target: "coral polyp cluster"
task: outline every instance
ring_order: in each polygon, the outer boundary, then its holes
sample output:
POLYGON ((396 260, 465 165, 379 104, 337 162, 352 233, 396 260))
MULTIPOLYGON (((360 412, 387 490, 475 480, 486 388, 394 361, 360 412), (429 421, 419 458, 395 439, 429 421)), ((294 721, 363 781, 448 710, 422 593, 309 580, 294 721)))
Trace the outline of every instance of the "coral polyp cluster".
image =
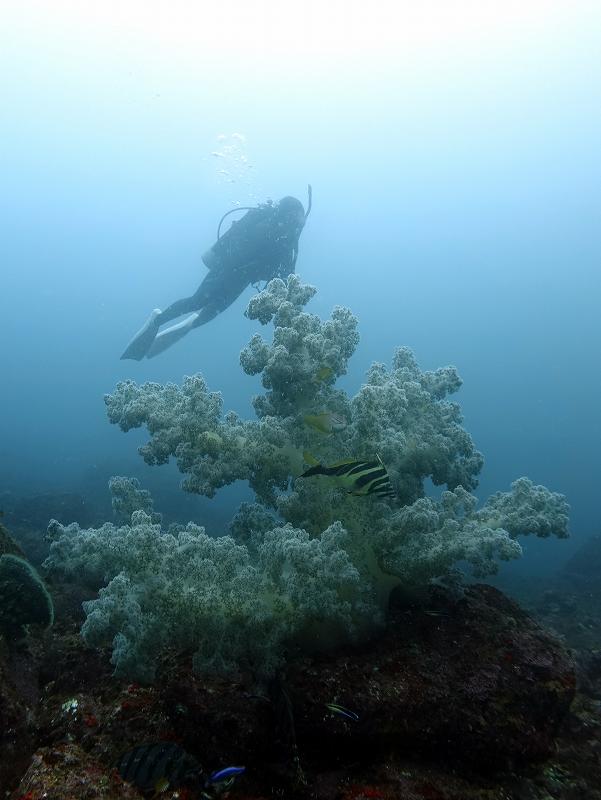
POLYGON ((245 373, 260 375, 265 392, 253 399, 256 419, 247 421, 232 413, 224 414, 221 395, 210 391, 201 375, 185 378, 182 386, 124 381, 106 399, 109 420, 125 431, 145 425, 151 437, 139 450, 146 463, 156 465, 175 459, 186 490, 212 497, 222 487, 242 479, 253 490, 256 503, 244 504, 232 522, 229 535, 214 540, 195 524, 162 530, 158 517, 149 516, 149 497, 118 482, 121 499, 117 507, 134 512, 126 524, 87 530, 51 523, 53 543, 47 567, 64 573, 89 572, 104 585, 97 600, 87 602, 83 636, 92 644, 113 643, 113 661, 118 672, 148 679, 163 648, 194 648, 197 667, 220 671, 245 666, 268 676, 294 648, 328 647, 350 637, 367 635, 384 622, 389 592, 396 586, 418 587, 447 574, 459 562, 466 562, 478 577, 496 572, 498 560, 520 557, 519 535, 567 536, 567 505, 563 497, 522 478, 478 508, 473 491, 484 460, 462 425, 461 408, 449 398, 462 384, 453 366, 423 373, 408 348, 397 349, 390 368, 374 363, 358 393, 352 397, 335 387, 358 343, 357 320, 348 309, 336 307, 326 321, 304 310, 316 291, 291 275, 286 283, 276 278, 248 304, 247 316, 274 327, 271 342, 256 334, 240 355, 245 373), (326 477, 301 477, 306 459, 327 465, 351 459, 378 459, 389 475, 395 497, 356 496, 326 477), (444 488, 438 497, 426 497, 426 480, 444 488))

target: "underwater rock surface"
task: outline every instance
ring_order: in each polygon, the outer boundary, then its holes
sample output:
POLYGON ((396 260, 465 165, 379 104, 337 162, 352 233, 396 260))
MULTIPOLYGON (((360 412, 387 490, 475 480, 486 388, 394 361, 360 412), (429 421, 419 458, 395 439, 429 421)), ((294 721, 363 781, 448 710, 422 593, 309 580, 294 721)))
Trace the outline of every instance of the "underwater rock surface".
POLYGON ((35 655, 24 647, 14 650, 10 648, 5 640, 0 635, 0 790, 10 788, 24 771, 29 763, 31 753, 36 745, 31 723, 34 717, 39 699, 38 682, 38 664, 35 655))
POLYGON ((37 567, 48 556, 49 544, 44 537, 49 519, 54 518, 66 522, 76 518, 84 524, 92 524, 97 521, 98 513, 92 504, 79 494, 70 492, 51 492, 22 496, 9 492, 1 492, 0 503, 6 525, 11 529, 14 548, 3 550, 3 532, 0 524, 0 555, 4 552, 10 552, 27 558, 37 567), (13 540, 18 540, 18 546, 13 540))
MULTIPOLYGON (((575 671, 571 657, 561 643, 500 592, 487 585, 472 585, 461 592, 435 586, 417 605, 395 597, 386 633, 372 643, 294 662, 283 681, 295 723, 291 732, 273 693, 244 673, 231 680, 194 674, 189 656, 163 658, 156 683, 150 686, 118 682, 110 673, 106 653, 85 649, 76 631, 80 620, 62 618, 49 635, 54 637, 40 664, 41 696, 30 710, 29 735, 18 746, 24 762, 5 775, 3 789, 14 789, 11 799, 131 798, 141 795, 118 781, 112 768, 121 753, 143 742, 175 740, 209 771, 231 764, 245 764, 246 772, 230 790, 231 799, 285 797, 348 800, 403 798, 410 800, 481 800, 598 798, 601 774, 599 753, 590 742, 601 733, 601 717, 595 704, 579 694, 570 711, 575 692, 575 671), (329 711, 328 703, 336 703, 357 714, 358 721, 329 711)), ((160 797, 193 799, 198 795, 184 788, 165 791, 160 797)), ((16 688, 1 684, 2 702, 15 697, 16 688)), ((76 609, 58 597, 58 607, 76 609)))
POLYGON ((552 749, 554 736, 574 697, 575 683, 574 664, 560 642, 547 633, 513 602, 493 587, 475 584, 458 597, 436 589, 427 608, 392 608, 389 627, 385 635, 366 651, 348 652, 334 659, 305 665, 291 674, 291 687, 295 696, 307 698, 299 724, 303 737, 317 754, 351 746, 359 752, 395 749, 401 752, 444 761, 485 772, 545 757, 552 749), (323 706, 333 700, 359 713, 359 724, 337 723, 341 735, 328 742, 324 741, 323 706))
POLYGON ((89 755, 80 746, 73 744, 66 744, 51 748, 44 748, 35 754, 19 789, 22 800, 32 800, 42 797, 46 800, 110 800, 114 798, 123 798, 123 800, 134 800, 141 796, 134 788, 124 783, 114 771, 108 771, 105 766, 89 755))
POLYGON ((600 650, 601 638, 601 617, 599 613, 601 606, 601 536, 594 535, 584 539, 582 545, 566 563, 553 575, 543 580, 530 579, 512 587, 512 592, 545 626, 559 634, 568 646, 577 650, 583 655, 585 651, 590 651, 587 661, 594 662, 600 650))

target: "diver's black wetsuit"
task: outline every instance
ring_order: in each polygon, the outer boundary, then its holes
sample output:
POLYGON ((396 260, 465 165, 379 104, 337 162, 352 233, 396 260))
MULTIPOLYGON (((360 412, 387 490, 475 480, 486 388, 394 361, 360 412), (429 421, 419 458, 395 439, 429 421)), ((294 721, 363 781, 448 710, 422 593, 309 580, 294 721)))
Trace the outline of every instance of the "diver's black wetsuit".
POLYGON ((194 329, 208 322, 232 304, 249 285, 279 277, 284 278, 295 270, 299 238, 311 207, 311 187, 309 187, 309 204, 306 214, 301 202, 293 197, 284 197, 278 204, 267 204, 247 210, 246 214, 229 228, 216 242, 202 257, 209 271, 198 289, 192 296, 178 300, 162 311, 155 309, 146 323, 129 344, 121 358, 139 360, 145 357, 152 358, 194 329), (161 326, 185 314, 191 315, 186 319, 159 332, 161 326))
POLYGON ((208 322, 232 304, 249 285, 279 277, 284 279, 287 275, 294 272, 298 251, 298 242, 304 220, 304 211, 299 201, 297 206, 291 202, 295 198, 285 198, 276 206, 268 205, 249 210, 240 221, 232 223, 231 227, 204 256, 203 260, 210 270, 195 293, 191 296, 174 302, 160 314, 160 325, 185 314, 195 312, 200 312, 192 327, 197 327, 208 322), (281 204, 287 200, 290 207, 284 216, 281 204))

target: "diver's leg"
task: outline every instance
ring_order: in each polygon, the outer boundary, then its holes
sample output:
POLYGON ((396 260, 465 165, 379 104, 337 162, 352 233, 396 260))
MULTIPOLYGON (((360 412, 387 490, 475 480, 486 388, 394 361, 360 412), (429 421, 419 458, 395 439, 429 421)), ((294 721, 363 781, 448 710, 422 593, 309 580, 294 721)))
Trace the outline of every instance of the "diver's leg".
POLYGON ((204 280, 200 287, 192 296, 178 300, 173 303, 169 306, 160 314, 159 323, 161 325, 183 315, 198 311, 198 309, 202 307, 206 293, 206 289, 204 280))
POLYGON ((146 353, 147 358, 153 358, 161 353, 170 347, 176 342, 182 338, 191 330, 208 322, 219 314, 222 309, 214 305, 210 305, 191 315, 185 320, 170 327, 159 333, 151 344, 146 353))
POLYGON ((207 323, 230 306, 242 293, 252 281, 254 262, 253 264, 245 265, 230 272, 213 282, 204 302, 191 326, 193 328, 199 327, 207 323))
POLYGON ((232 304, 247 286, 249 281, 247 276, 242 270, 237 270, 227 275, 218 277, 215 273, 208 274, 214 278, 211 282, 204 281, 211 290, 210 294, 206 290, 203 296, 204 301, 202 308, 182 322, 172 326, 157 334, 146 353, 148 358, 152 358, 169 348, 191 330, 207 323, 232 304))

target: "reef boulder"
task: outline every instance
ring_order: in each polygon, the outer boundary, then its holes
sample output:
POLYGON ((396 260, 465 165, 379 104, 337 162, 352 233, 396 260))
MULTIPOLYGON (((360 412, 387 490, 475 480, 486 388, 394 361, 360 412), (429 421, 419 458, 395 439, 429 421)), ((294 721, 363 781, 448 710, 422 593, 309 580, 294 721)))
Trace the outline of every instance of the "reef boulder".
POLYGON ((297 711, 297 731, 300 748, 331 758, 354 751, 359 758, 394 751, 407 757, 424 758, 486 772, 513 768, 517 764, 544 758, 550 754, 559 727, 575 694, 575 666, 561 642, 538 625, 528 614, 494 587, 474 584, 460 594, 437 588, 432 591, 426 605, 393 603, 387 634, 369 647, 341 652, 335 659, 307 660, 290 672, 290 692, 297 711), (359 714, 358 723, 327 711, 326 703, 337 703, 359 714))
POLYGON ((37 660, 26 647, 9 648, 7 643, 0 635, 0 790, 10 787, 26 768, 35 745, 34 740, 33 722, 39 699, 38 674, 38 665, 37 660))
MULTIPOLYGON (((120 753, 141 742, 173 739, 199 760, 206 772, 227 764, 245 764, 248 770, 231 795, 246 797, 294 796, 300 798, 407 800, 500 800, 507 797, 540 798, 537 786, 553 785, 556 800, 585 796, 601 776, 586 738, 592 736, 595 708, 578 717, 569 711, 575 692, 575 666, 563 645, 497 589, 480 584, 461 589, 433 587, 428 594, 411 600, 393 594, 389 624, 379 639, 332 653, 291 659, 279 691, 258 684, 245 672, 228 678, 193 673, 190 653, 162 658, 157 682, 150 686, 115 682, 101 652, 82 651, 81 641, 73 635, 75 619, 64 632, 61 647, 47 654, 54 666, 54 675, 44 668, 40 683, 46 684, 37 715, 37 752, 13 797, 120 797, 134 796, 132 789, 120 785, 112 767, 120 753), (73 658, 86 662, 86 652, 98 666, 75 672, 73 658), (326 707, 334 702, 357 714, 357 720, 326 707)), ((32 742, 22 749, 33 753, 32 742)), ((50 634, 57 638, 61 625, 50 634)))
POLYGON ((141 795, 134 788, 124 783, 114 770, 108 771, 106 767, 75 744, 66 743, 53 747, 43 748, 36 752, 15 796, 29 800, 40 798, 48 800, 134 800, 141 795))

